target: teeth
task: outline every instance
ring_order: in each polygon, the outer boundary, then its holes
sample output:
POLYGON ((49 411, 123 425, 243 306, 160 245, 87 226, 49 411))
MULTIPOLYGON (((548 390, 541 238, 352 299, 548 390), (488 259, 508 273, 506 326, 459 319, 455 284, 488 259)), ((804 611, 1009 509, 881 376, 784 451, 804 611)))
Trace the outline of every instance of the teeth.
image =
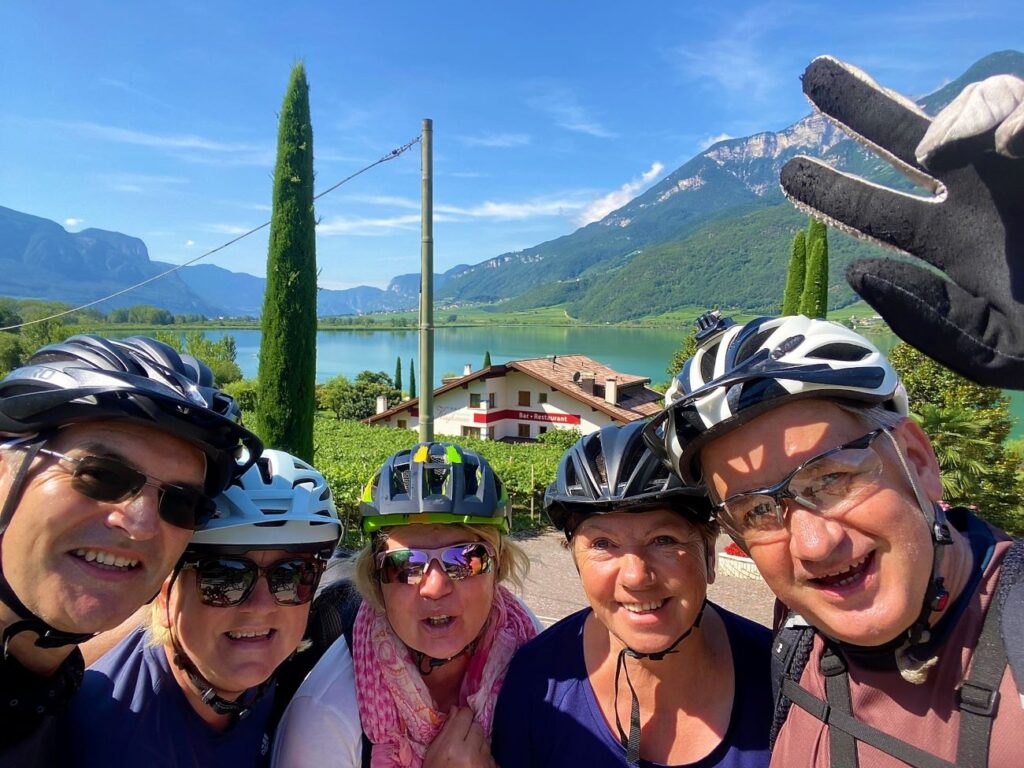
POLYGON ((262 637, 269 637, 271 630, 269 629, 259 631, 230 631, 226 633, 231 639, 242 639, 262 637))
POLYGON ((440 615, 442 616, 428 617, 428 622, 432 625, 436 626, 440 626, 448 623, 451 619, 451 617, 447 615, 440 615))
POLYGON ((835 572, 827 574, 819 579, 834 579, 848 573, 851 574, 845 578, 841 578, 837 581, 831 582, 832 586, 844 586, 850 584, 857 578, 858 574, 853 572, 860 569, 866 562, 868 558, 867 556, 858 561, 853 563, 846 567, 835 572))
POLYGON ((133 568, 137 566, 139 562, 137 559, 132 559, 97 550, 76 549, 73 554, 89 562, 96 562, 105 565, 120 568, 133 568))
POLYGON ((642 613, 652 611, 658 609, 664 604, 665 600, 660 600, 660 601, 644 603, 619 603, 628 611, 634 613, 642 613))

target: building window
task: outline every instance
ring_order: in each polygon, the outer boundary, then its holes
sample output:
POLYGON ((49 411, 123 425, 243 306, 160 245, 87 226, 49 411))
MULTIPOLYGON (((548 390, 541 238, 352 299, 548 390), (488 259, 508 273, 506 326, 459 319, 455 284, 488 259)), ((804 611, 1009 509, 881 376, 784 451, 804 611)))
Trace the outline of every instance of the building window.
POLYGON ((479 439, 481 436, 481 429, 477 427, 462 426, 461 431, 461 436, 465 437, 469 437, 479 439))
POLYGON ((522 407, 529 407, 531 404, 531 395, 530 391, 518 391, 518 405, 522 407))
POLYGON ((531 428, 529 424, 518 424, 518 437, 523 438, 529 438, 531 435, 531 428))
POLYGON ((542 393, 538 393, 538 404, 546 404, 548 401, 548 393, 544 392, 540 392, 542 393))
POLYGON ((487 439, 492 441, 495 440, 495 435, 496 435, 494 427, 487 427, 487 439))
POLYGON ((480 394, 476 393, 471 393, 469 396, 469 408, 480 408, 481 400, 480 394))
POLYGON ((489 408, 495 408, 496 404, 496 393, 492 392, 488 394, 487 400, 489 408))
POLYGON ((538 435, 540 435, 544 434, 548 431, 548 427, 546 426, 539 426, 538 429, 538 435))
POLYGON ((407 420, 403 419, 399 419, 398 421, 397 419, 397 427, 400 429, 406 429, 407 427, 407 420))

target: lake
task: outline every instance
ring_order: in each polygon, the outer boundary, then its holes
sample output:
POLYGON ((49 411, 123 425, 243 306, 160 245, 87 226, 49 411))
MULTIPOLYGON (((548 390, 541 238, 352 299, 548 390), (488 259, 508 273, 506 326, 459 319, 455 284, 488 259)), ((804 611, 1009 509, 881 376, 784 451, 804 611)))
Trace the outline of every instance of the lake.
MULTIPOLYGON (((482 366, 485 351, 490 351, 492 363, 557 354, 583 354, 598 360, 621 372, 647 376, 655 383, 667 381, 666 366, 685 336, 684 330, 599 327, 490 326, 436 329, 434 340, 435 353, 434 384, 439 387, 443 374, 461 374, 466 363, 476 370, 482 366)), ((318 331, 316 376, 319 383, 341 374, 351 378, 363 370, 383 371, 389 375, 394 375, 396 357, 402 357, 404 384, 408 387, 409 361, 418 357, 418 337, 416 331, 346 331, 318 331)), ((247 379, 257 374, 260 332, 256 330, 207 331, 208 337, 215 340, 224 335, 234 335, 237 345, 237 361, 247 379)), ((1024 392, 1015 392, 1011 395, 1011 411, 1018 419, 1011 436, 1024 438, 1024 392)), ((884 349, 891 347, 891 338, 872 339, 884 349)), ((419 366, 417 361, 417 389, 422 389, 419 366)))

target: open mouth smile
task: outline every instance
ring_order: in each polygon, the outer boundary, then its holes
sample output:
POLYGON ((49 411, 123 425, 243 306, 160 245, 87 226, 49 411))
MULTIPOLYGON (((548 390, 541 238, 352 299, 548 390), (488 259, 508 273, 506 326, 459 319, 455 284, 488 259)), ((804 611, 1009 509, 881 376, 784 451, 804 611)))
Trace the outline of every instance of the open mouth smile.
POLYGON ((862 558, 845 566, 841 569, 829 574, 808 580, 814 585, 828 589, 842 589, 850 587, 861 581, 874 561, 874 551, 862 558))
POLYGON ((115 555, 99 550, 79 548, 71 552, 72 556, 104 569, 119 572, 129 571, 139 567, 139 560, 115 555))
POLYGON ((622 602, 618 603, 627 611, 634 614, 642 614, 651 613, 661 608, 667 602, 667 598, 656 601, 628 603, 622 602))

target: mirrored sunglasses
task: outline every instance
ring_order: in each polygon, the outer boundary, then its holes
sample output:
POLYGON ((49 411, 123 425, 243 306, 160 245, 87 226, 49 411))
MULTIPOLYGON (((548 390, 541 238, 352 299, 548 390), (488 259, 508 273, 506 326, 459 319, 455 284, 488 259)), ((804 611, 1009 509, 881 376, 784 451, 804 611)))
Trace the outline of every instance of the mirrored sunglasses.
POLYGON ((323 560, 306 557, 295 557, 279 560, 264 567, 249 558, 225 556, 208 556, 185 561, 181 568, 195 570, 198 594, 205 606, 226 607, 239 605, 249 598, 260 578, 265 576, 271 596, 278 605, 289 606, 301 605, 309 602, 313 599, 324 568, 323 560))
POLYGON ((376 564, 378 576, 381 583, 398 583, 415 585, 421 582, 431 562, 436 560, 450 579, 457 580, 492 572, 496 562, 496 550, 490 543, 485 541, 476 541, 433 549, 411 548, 379 552, 376 556, 376 564))

